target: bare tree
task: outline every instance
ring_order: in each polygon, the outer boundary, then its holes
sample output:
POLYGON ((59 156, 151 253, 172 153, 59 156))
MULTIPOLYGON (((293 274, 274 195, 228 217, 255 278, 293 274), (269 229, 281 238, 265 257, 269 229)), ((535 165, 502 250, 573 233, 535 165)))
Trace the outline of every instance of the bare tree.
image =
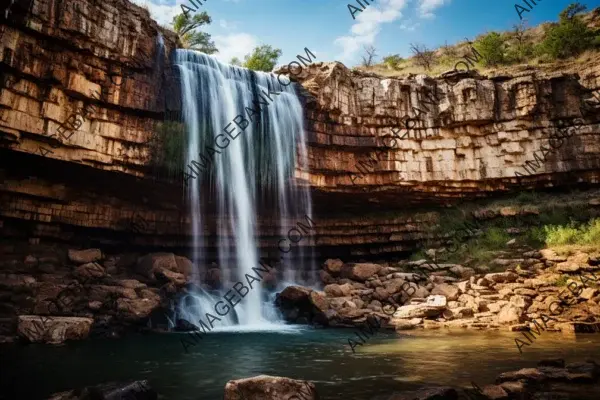
POLYGON ((435 60, 435 56, 434 51, 428 49, 425 45, 421 44, 415 44, 411 43, 410 48, 414 55, 415 61, 416 59, 416 64, 421 66, 425 68, 426 70, 430 70, 432 65, 435 60))
POLYGON ((452 58, 457 57, 457 52, 455 47, 450 45, 449 46, 446 40, 445 43, 442 47, 444 55, 445 55, 452 58))
POLYGON ((369 67, 373 65, 374 61, 377 56, 376 52, 376 48, 374 46, 370 45, 371 46, 365 46, 363 47, 366 54, 362 56, 362 65, 365 67, 369 67))
POLYGON ((520 47, 524 46, 527 27, 527 20, 522 20, 517 24, 513 25, 513 32, 516 40, 517 40, 519 47, 520 47))

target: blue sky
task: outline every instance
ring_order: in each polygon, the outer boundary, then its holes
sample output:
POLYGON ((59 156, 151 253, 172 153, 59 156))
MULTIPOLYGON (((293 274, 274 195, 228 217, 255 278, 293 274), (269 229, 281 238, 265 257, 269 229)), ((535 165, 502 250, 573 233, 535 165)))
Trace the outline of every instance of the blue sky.
MULTIPOLYGON (((259 44, 269 44, 284 51, 278 64, 285 64, 293 59, 307 47, 317 55, 317 61, 339 61, 349 66, 358 65, 364 45, 374 45, 380 57, 397 53, 404 57, 410 56, 409 43, 423 43, 431 47, 438 47, 446 41, 450 44, 493 30, 507 30, 520 21, 515 8, 515 3, 530 8, 521 0, 360 0, 363 4, 370 3, 362 12, 356 12, 353 20, 348 8, 349 4, 361 9, 357 1, 309 0, 200 0, 203 4, 198 8, 198 12, 205 11, 214 19, 212 23, 205 31, 212 35, 220 52, 216 56, 222 61, 228 62, 234 56, 241 59, 259 44)), ((531 11, 522 13, 531 27, 545 22, 558 20, 558 13, 574 0, 537 0, 531 11)), ((134 3, 147 5, 154 19, 163 25, 169 25, 173 16, 181 12, 181 3, 195 9, 189 0, 133 0, 134 3)), ((600 0, 579 0, 590 9, 600 6, 600 0)))

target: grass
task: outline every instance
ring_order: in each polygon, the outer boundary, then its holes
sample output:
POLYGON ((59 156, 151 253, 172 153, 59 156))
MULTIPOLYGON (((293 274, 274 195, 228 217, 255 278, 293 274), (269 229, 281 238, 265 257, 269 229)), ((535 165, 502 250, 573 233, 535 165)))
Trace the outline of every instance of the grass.
MULTIPOLYGON (((485 264, 497 257, 506 257, 502 252, 510 251, 506 243, 514 238, 520 251, 550 247, 561 253, 576 253, 580 251, 595 253, 600 252, 600 211, 588 205, 589 198, 596 196, 600 193, 588 193, 576 192, 560 194, 528 191, 510 195, 503 199, 470 202, 441 212, 433 232, 433 238, 445 238, 446 249, 457 249, 453 254, 449 252, 440 254, 441 262, 461 263, 469 266, 485 264), (535 207, 540 214, 519 215, 511 217, 494 217, 473 222, 472 213, 476 211, 490 210, 495 211, 508 206, 514 208, 518 211, 535 207), (518 228, 522 232, 507 234, 507 228, 518 228), (464 227, 476 235, 465 235, 464 227), (458 229, 463 231, 457 234, 458 229)), ((431 239, 428 243, 424 243, 419 251, 415 252, 410 258, 416 260, 426 258, 424 250, 431 247, 438 247, 440 239, 431 239)))
POLYGON ((569 279, 569 277, 565 275, 561 275, 555 282, 554 285, 559 287, 563 287, 568 285, 567 284, 569 279))
POLYGON ((551 225, 543 227, 545 235, 545 241, 548 246, 581 245, 600 245, 600 219, 595 219, 586 224, 580 225, 574 222, 567 225, 551 225))

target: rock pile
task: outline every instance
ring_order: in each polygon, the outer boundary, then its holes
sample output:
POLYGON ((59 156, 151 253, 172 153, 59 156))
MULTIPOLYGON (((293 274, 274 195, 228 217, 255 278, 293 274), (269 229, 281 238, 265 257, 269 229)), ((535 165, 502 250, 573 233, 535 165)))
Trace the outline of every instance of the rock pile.
MULTIPOLYGON (((430 274, 428 278, 411 272, 412 267, 423 265, 424 261, 378 264, 368 263, 346 264, 339 260, 326 260, 320 277, 325 285, 323 292, 298 287, 288 288, 279 295, 277 302, 289 322, 310 323, 333 326, 360 326, 370 315, 387 321, 388 326, 400 330, 422 327, 432 329, 443 328, 498 329, 504 327, 514 330, 526 330, 532 327, 532 321, 548 311, 551 304, 565 298, 576 285, 581 285, 579 276, 586 276, 579 296, 569 300, 569 305, 553 315, 553 320, 548 323, 548 330, 585 331, 586 326, 600 324, 600 283, 594 272, 600 270, 600 255, 580 252, 567 256, 559 256, 552 250, 522 252, 515 267, 508 267, 504 272, 486 273, 454 264, 439 264, 440 269, 430 274), (385 307, 397 307, 391 319, 385 307), (443 269, 451 270, 460 280, 450 276, 443 269)), ((493 260, 491 265, 515 264, 513 260, 493 260)))
POLYGON ((139 257, 133 254, 115 255, 111 256, 103 254, 99 249, 85 249, 25 256, 22 262, 17 262, 12 272, 0 274, 0 294, 3 298, 3 304, 0 310, 0 341, 13 341, 16 335, 25 341, 57 344, 70 339, 82 339, 98 334, 114 337, 124 330, 145 329, 147 320, 152 315, 163 315, 163 322, 166 328, 166 319, 159 309, 166 309, 167 298, 182 288, 191 272, 192 264, 188 259, 169 253, 154 253, 139 257))

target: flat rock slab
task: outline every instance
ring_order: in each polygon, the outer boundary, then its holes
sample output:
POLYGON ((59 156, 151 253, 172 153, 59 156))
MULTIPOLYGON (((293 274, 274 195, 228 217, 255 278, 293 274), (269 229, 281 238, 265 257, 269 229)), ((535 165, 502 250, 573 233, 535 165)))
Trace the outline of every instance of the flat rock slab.
POLYGON ((19 336, 31 342, 56 344, 60 344, 67 340, 79 340, 87 338, 89 334, 93 319, 89 318, 75 317, 50 317, 35 315, 23 315, 18 317, 18 326, 17 331, 19 336))
POLYGON ((399 307, 394 314, 392 318, 405 319, 435 317, 439 316, 443 311, 445 307, 432 306, 419 304, 421 305, 410 305, 399 307))

